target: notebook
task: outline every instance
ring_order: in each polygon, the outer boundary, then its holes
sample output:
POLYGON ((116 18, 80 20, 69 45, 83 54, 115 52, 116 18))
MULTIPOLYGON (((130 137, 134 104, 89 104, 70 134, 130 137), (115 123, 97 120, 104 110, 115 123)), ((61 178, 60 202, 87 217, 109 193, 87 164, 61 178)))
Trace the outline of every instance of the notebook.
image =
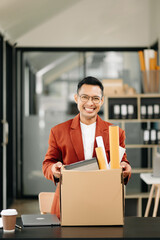
POLYGON ((92 159, 83 160, 69 165, 65 165, 64 168, 67 170, 74 170, 83 171, 94 170, 98 170, 99 168, 98 162, 96 158, 92 158, 92 159))
POLYGON ((21 215, 21 217, 23 225, 24 226, 53 226, 60 225, 60 221, 56 215, 52 214, 42 214, 44 215, 38 214, 25 214, 21 215))

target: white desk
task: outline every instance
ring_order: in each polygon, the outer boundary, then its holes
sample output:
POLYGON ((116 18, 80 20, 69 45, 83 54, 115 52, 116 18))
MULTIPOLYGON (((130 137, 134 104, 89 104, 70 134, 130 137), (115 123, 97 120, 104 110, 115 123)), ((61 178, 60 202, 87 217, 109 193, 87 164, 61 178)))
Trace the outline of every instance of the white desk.
POLYGON ((160 178, 156 177, 154 177, 153 178, 152 173, 141 173, 140 176, 141 178, 146 184, 151 185, 152 185, 149 196, 146 209, 144 217, 148 217, 150 207, 153 196, 154 190, 155 192, 155 200, 153 213, 153 217, 156 217, 158 208, 160 193, 160 178))

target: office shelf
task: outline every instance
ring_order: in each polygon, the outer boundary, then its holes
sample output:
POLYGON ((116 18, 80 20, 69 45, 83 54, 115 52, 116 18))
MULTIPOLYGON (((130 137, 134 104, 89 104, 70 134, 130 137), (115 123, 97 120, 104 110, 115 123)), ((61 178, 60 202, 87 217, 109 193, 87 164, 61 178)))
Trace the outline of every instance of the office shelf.
MULTIPOLYGON (((160 115, 158 116, 157 116, 153 114, 151 118, 147 113, 145 117, 141 115, 141 106, 144 105, 149 106, 147 105, 151 105, 158 104, 160 107, 160 94, 136 94, 130 96, 126 95, 124 96, 120 95, 114 96, 105 96, 104 111, 104 115, 105 121, 111 122, 111 123, 120 125, 121 128, 125 130, 126 126, 126 124, 133 124, 134 122, 134 127, 136 127, 135 123, 145 124, 148 126, 152 125, 150 124, 160 123, 160 115), (124 104, 127 105, 133 104, 134 112, 131 119, 131 116, 126 115, 126 116, 125 120, 120 114, 118 118, 114 118, 113 106, 117 104, 120 105, 124 104), (127 118, 130 117, 130 119, 127 118)), ((160 144, 150 144, 138 143, 134 144, 135 141, 136 143, 136 138, 133 143, 133 145, 130 140, 130 144, 126 144, 126 149, 140 149, 148 151, 152 153, 150 158, 144 160, 148 162, 148 165, 144 167, 136 168, 132 168, 132 174, 149 173, 153 172, 152 165, 153 153, 154 155, 157 151, 158 147, 160 147, 160 144)), ((135 193, 135 189, 134 188, 133 194, 126 194, 125 192, 125 199, 137 199, 137 216, 142 216, 142 199, 144 198, 148 198, 149 193, 143 192, 139 192, 135 193)), ((145 159, 141 159, 141 161, 143 160, 145 159)))
POLYGON ((160 145, 156 144, 126 144, 126 148, 157 148, 159 145, 160 147, 160 145))
POLYGON ((141 123, 150 122, 156 122, 159 120, 157 119, 109 119, 110 121, 115 122, 126 123, 131 122, 135 123, 133 122, 143 122, 141 123))
POLYGON ((151 168, 136 168, 132 169, 132 174, 137 173, 152 173, 153 171, 153 169, 151 168))

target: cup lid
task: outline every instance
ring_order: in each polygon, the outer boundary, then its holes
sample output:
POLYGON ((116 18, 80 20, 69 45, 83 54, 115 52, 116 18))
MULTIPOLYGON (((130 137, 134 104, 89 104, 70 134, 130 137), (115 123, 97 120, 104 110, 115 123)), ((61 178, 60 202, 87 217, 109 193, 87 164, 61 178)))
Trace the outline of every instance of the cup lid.
POLYGON ((18 213, 16 209, 5 209, 1 211, 1 215, 9 216, 13 215, 17 215, 18 213))

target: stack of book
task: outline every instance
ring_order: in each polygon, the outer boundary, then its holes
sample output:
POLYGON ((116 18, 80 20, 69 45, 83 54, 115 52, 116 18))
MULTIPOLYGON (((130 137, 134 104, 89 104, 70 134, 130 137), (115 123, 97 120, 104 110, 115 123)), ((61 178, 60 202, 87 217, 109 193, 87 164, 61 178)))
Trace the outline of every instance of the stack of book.
POLYGON ((142 80, 143 92, 146 93, 154 93, 159 92, 160 82, 159 80, 160 76, 160 66, 157 65, 157 51, 155 51, 152 49, 146 49, 143 51, 138 51, 140 63, 140 67, 142 74, 142 80))
POLYGON ((110 152, 110 163, 108 163, 103 140, 102 136, 100 136, 96 137, 97 146, 95 150, 96 150, 96 157, 94 158, 89 159, 80 161, 77 162, 69 165, 65 165, 64 168, 67 170, 87 171, 91 170, 108 169, 119 169, 120 167, 120 163, 122 159, 125 152, 125 148, 123 148, 120 146, 119 145, 119 127, 117 126, 109 126, 109 132, 110 152))

